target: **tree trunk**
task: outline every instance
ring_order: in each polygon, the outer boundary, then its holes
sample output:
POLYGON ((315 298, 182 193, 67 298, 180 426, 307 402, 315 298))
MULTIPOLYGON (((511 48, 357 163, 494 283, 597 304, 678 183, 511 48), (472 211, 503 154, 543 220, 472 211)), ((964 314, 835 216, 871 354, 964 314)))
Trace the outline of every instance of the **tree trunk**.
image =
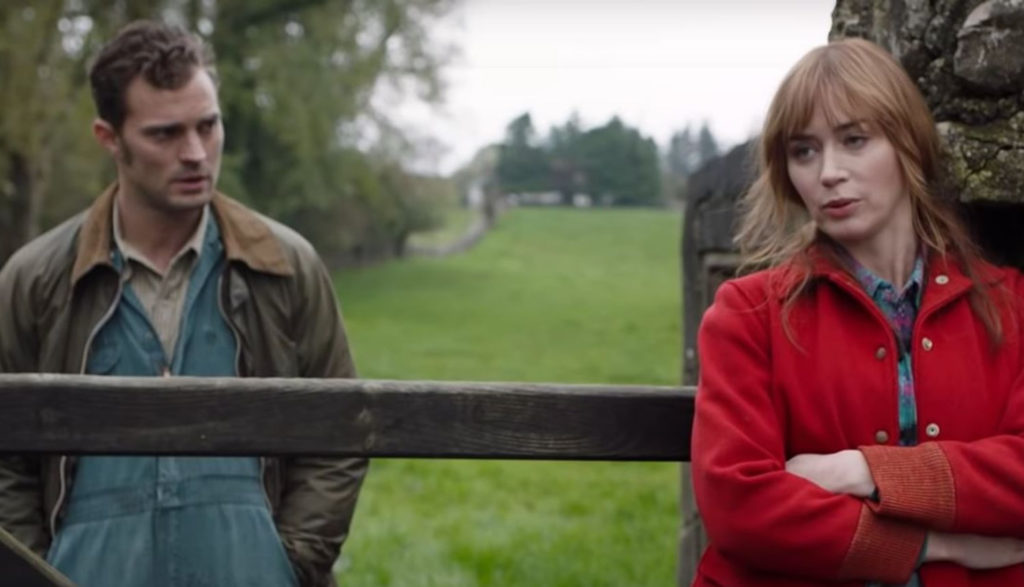
POLYGON ((33 176, 27 158, 18 152, 10 152, 8 156, 8 175, 7 180, 11 188, 4 214, 0 220, 3 230, 0 236, 0 257, 5 261, 27 240, 32 231, 30 225, 30 212, 33 190, 33 176))

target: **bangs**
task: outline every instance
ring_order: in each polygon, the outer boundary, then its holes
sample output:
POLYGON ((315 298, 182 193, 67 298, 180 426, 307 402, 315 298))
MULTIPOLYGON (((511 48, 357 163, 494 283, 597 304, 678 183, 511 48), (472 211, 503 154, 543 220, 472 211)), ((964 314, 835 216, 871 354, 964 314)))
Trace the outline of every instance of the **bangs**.
POLYGON ((801 134, 810 122, 817 108, 821 108, 828 123, 832 127, 852 121, 860 121, 883 129, 888 126, 895 100, 892 85, 883 75, 858 60, 843 59, 833 51, 835 47, 825 46, 813 51, 796 64, 779 89, 772 108, 776 114, 771 134, 778 144, 786 144, 794 135, 801 134))
MULTIPOLYGON (((745 269, 772 267, 799 260, 817 236, 816 228, 789 176, 791 140, 805 133, 818 109, 832 129, 848 122, 861 123, 884 135, 892 145, 912 206, 914 232, 924 247, 942 253, 948 250, 967 260, 978 258, 952 203, 956 198, 938 198, 945 192, 948 170, 944 168, 941 141, 924 96, 901 65, 881 47, 861 39, 842 39, 809 51, 785 76, 771 102, 757 146, 758 175, 741 202, 742 219, 735 240, 740 249, 745 269)), ((980 312, 994 341, 1001 336, 998 318, 989 321, 990 313, 980 312)), ((785 303, 790 307, 802 289, 798 287, 785 303)), ((978 285, 982 297, 989 295, 978 285)))

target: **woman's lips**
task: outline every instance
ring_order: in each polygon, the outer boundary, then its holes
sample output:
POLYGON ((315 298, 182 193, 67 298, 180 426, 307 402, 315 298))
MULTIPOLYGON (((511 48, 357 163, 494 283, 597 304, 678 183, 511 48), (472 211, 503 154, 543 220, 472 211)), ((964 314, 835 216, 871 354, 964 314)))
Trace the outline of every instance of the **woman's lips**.
POLYGON ((841 199, 831 200, 821 207, 824 214, 832 218, 844 218, 850 215, 854 212, 858 199, 841 199))

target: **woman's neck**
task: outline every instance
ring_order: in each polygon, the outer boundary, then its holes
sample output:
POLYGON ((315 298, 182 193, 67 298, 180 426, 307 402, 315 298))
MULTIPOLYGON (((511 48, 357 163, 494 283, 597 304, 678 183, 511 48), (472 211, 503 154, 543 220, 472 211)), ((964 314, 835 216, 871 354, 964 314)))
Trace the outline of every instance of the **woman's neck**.
POLYGON ((852 247, 848 246, 844 247, 855 260, 874 274, 892 284, 899 290, 903 289, 910 278, 919 250, 916 236, 912 233, 886 242, 875 241, 852 247))

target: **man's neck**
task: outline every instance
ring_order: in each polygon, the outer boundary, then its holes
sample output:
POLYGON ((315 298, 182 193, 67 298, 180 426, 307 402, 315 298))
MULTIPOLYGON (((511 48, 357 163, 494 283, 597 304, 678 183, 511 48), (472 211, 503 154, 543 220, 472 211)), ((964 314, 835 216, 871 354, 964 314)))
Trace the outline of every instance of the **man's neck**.
POLYGON ((140 204, 137 199, 126 195, 120 189, 116 195, 119 224, 118 228, 122 239, 142 254, 158 269, 162 272, 166 271, 171 261, 187 243, 196 230, 203 213, 203 208, 171 213, 140 204))

